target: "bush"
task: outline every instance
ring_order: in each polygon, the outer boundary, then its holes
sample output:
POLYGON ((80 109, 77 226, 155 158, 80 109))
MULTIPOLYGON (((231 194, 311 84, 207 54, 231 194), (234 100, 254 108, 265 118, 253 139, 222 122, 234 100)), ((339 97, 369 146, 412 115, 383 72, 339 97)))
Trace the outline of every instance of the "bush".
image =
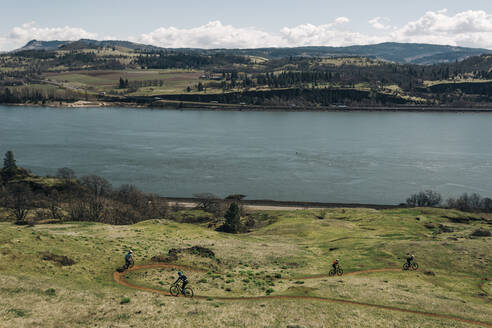
POLYGON ((130 303, 131 300, 129 299, 131 298, 125 297, 121 299, 120 304, 126 304, 130 303))
POLYGON ((431 207, 438 206, 441 202, 442 198, 440 194, 436 192, 429 190, 425 190, 427 191, 422 191, 416 194, 411 195, 406 201, 409 206, 418 207, 431 207))
POLYGON ((45 289, 45 294, 49 296, 55 296, 56 294, 56 293, 55 289, 51 288, 50 288, 46 290, 45 289))
POLYGON ((472 232, 471 236, 480 237, 488 237, 492 236, 492 233, 488 230, 480 228, 472 232))

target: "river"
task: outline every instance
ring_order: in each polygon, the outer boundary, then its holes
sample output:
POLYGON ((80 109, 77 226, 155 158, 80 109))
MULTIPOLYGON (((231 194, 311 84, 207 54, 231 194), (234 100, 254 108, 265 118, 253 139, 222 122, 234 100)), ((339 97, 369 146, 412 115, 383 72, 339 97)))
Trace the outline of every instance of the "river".
POLYGON ((465 192, 477 192, 485 196, 492 196, 492 113, 344 112, 235 112, 162 110, 119 108, 92 108, 80 109, 0 106, 0 153, 13 150, 19 165, 41 175, 54 175, 58 167, 71 167, 78 176, 96 174, 107 178, 113 185, 134 184, 143 190, 165 196, 190 197, 195 193, 209 192, 222 196, 235 193, 245 194, 250 199, 259 199, 386 204, 397 204, 404 201, 410 194, 426 189, 438 191, 446 197, 458 195, 465 192))

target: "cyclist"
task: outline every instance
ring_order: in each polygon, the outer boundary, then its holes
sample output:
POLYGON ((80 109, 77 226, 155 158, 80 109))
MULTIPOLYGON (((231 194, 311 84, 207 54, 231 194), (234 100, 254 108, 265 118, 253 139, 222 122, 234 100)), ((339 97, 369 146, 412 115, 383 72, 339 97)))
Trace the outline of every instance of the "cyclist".
POLYGON ((336 259, 333 263, 332 265, 335 272, 335 273, 337 272, 337 268, 339 265, 339 259, 336 259))
POLYGON ((125 256, 125 268, 129 268, 130 266, 130 261, 132 258, 133 250, 132 252, 131 248, 125 256))
POLYGON ((410 267, 411 267, 412 260, 413 262, 415 258, 415 256, 413 254, 407 253, 407 257, 406 260, 409 268, 410 267))
POLYGON ((188 283, 188 280, 186 276, 180 271, 178 273, 178 278, 175 282, 175 284, 179 282, 180 281, 182 281, 182 285, 181 287, 183 296, 184 294, 185 296, 185 287, 188 283))

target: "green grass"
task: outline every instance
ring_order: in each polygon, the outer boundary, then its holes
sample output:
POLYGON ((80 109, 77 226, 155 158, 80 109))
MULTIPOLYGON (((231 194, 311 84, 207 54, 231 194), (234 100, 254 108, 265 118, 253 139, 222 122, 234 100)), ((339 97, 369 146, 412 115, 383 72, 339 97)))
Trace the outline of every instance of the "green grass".
MULTIPOLYGON (((484 221, 474 221, 470 224, 453 223, 443 216, 469 215, 455 211, 436 209, 401 209, 380 211, 369 209, 328 209, 324 220, 317 220, 320 210, 268 211, 268 215, 279 216, 275 223, 247 234, 233 235, 216 232, 206 228, 206 224, 195 225, 162 220, 150 220, 130 226, 114 226, 84 222, 18 227, 9 222, 0 222, 0 318, 6 326, 52 327, 61 322, 70 322, 72 327, 109 326, 116 322, 137 327, 166 325, 195 327, 212 326, 218 327, 251 326, 285 327, 290 324, 314 327, 337 325, 356 327, 379 326, 422 327, 469 327, 463 323, 371 308, 304 300, 223 301, 219 303, 199 299, 171 298, 130 289, 117 284, 112 279, 113 271, 123 264, 124 253, 129 248, 134 249, 136 264, 149 263, 152 256, 166 253, 171 248, 181 248, 199 245, 212 249, 220 261, 189 254, 180 255, 179 264, 205 269, 210 273, 186 272, 196 295, 204 295, 210 300, 222 296, 300 295, 344 299, 421 311, 448 314, 492 323, 490 304, 491 283, 486 281, 480 290, 480 278, 492 277, 491 255, 492 247, 491 238, 469 238, 470 233, 479 227, 491 229, 484 221), (408 251, 416 255, 421 270, 413 272, 384 272, 300 280, 299 277, 325 274, 330 270, 332 260, 339 257, 345 272, 383 268, 400 268, 408 251), (43 251, 68 256, 77 263, 66 267, 40 259, 43 251), (444 224, 453 228, 455 232, 437 234, 425 227, 425 223, 444 224), (489 296, 480 296, 484 289, 489 296), (128 300, 132 310, 128 312, 128 300)), ((127 273, 129 282, 166 291, 176 276, 175 270, 149 269, 127 273)), ((200 217, 200 212, 182 211, 180 217, 200 217)))

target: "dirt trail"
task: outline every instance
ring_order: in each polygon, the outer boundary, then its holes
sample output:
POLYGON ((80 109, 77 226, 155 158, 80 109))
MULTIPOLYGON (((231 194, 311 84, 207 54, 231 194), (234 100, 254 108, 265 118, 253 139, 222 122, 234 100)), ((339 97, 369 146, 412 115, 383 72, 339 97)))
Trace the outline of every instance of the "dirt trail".
MULTIPOLYGON (((436 318, 446 319, 484 327, 492 327, 492 323, 490 323, 466 319, 451 315, 412 310, 383 305, 374 304, 348 300, 311 296, 290 296, 282 295, 260 296, 239 297, 205 296, 199 296, 195 295, 194 298, 201 299, 213 298, 215 300, 232 301, 255 300, 281 299, 292 300, 298 299, 330 302, 332 303, 347 304, 393 311, 413 314, 436 318)), ((171 294, 163 290, 140 286, 128 282, 125 278, 125 274, 131 271, 158 268, 169 268, 200 272, 207 272, 207 270, 200 269, 184 266, 162 263, 154 263, 156 264, 137 265, 122 273, 114 272, 113 277, 116 282, 127 287, 143 291, 156 293, 167 296, 171 294)), ((400 269, 390 268, 380 269, 366 270, 347 273, 346 275, 355 275, 379 272, 390 272, 401 271, 400 269)), ((329 275, 320 275, 307 277, 295 278, 297 280, 321 278, 329 275)))

